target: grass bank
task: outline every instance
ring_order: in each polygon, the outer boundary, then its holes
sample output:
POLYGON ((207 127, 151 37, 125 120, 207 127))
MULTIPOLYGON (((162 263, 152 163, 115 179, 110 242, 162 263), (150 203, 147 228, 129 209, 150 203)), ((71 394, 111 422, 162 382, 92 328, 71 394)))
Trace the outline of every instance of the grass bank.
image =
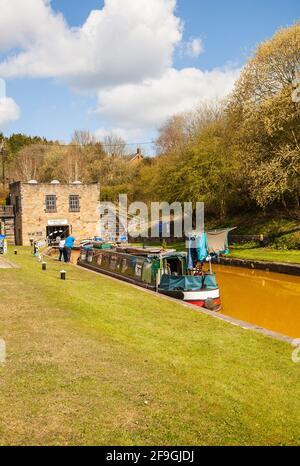
POLYGON ((230 247, 230 253, 229 257, 261 261, 276 262, 289 263, 300 264, 300 250, 280 250, 269 248, 259 248, 245 245, 241 246, 235 245, 230 247))
POLYGON ((0 367, 0 443, 6 445, 84 445, 142 445, 204 445, 296 445, 300 444, 299 379, 299 366, 291 361, 291 346, 241 329, 126 285, 72 266, 66 266, 67 282, 59 280, 60 263, 48 260, 47 272, 41 272, 41 266, 26 248, 21 248, 17 256, 10 256, 20 268, 0 270, 1 296, 0 336, 7 342, 7 363, 0 367))

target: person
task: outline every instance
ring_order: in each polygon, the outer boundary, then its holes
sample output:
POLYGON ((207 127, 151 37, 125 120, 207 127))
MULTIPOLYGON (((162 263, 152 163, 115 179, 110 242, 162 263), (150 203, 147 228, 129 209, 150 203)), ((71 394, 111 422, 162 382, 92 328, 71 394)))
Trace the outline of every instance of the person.
POLYGON ((203 263, 199 261, 197 261, 195 271, 194 276, 203 276, 203 263))
POLYGON ((65 241, 66 240, 62 239, 59 242, 59 261, 63 261, 64 257, 64 253, 65 241))
POLYGON ((65 241, 64 252, 64 259, 66 263, 69 263, 71 259, 71 255, 72 249, 74 245, 75 239, 73 236, 68 236, 65 241))
POLYGON ((38 257, 39 255, 39 246, 37 241, 34 241, 33 246, 33 252, 34 256, 38 257))

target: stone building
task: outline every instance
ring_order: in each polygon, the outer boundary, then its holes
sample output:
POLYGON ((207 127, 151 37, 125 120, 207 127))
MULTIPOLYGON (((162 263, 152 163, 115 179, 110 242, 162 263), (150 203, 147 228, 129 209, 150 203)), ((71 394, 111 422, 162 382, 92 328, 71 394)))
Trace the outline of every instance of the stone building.
POLYGON ((99 223, 99 201, 100 189, 98 184, 83 184, 79 182, 75 182, 72 184, 61 184, 57 181, 53 181, 48 184, 41 184, 35 181, 31 181, 27 183, 17 182, 10 184, 10 199, 14 209, 15 219, 15 243, 18 245, 29 245, 31 239, 39 241, 48 239, 50 243, 54 243, 57 237, 63 238, 71 234, 78 240, 96 236, 99 223))
POLYGON ((9 244, 14 244, 15 240, 14 221, 14 211, 12 206, 8 205, 0 205, 0 235, 5 235, 7 239, 9 244))

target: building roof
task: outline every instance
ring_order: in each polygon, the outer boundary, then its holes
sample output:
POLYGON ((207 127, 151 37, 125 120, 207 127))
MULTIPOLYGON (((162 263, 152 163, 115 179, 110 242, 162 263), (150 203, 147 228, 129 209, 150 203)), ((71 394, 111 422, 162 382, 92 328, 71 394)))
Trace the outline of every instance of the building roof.
POLYGON ((96 186, 100 184, 101 183, 82 183, 78 181, 71 182, 69 183, 63 183, 56 180, 55 180, 51 182, 38 182, 34 180, 31 180, 27 182, 21 181, 15 181, 11 183, 10 182, 10 186, 17 185, 21 185, 42 186, 57 186, 57 187, 61 186, 65 187, 68 186, 72 187, 77 186, 96 186))
POLYGON ((137 147, 137 152, 131 156, 130 162, 138 162, 143 160, 144 158, 144 156, 142 154, 140 149, 138 148, 137 147))

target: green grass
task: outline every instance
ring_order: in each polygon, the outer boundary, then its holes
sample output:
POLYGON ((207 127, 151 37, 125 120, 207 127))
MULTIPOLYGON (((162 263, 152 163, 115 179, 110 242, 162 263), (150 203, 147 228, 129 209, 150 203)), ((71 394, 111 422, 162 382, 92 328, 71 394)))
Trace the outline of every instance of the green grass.
POLYGON ((300 264, 300 250, 279 250, 268 248, 259 248, 243 246, 234 246, 230 248, 230 253, 229 257, 246 259, 253 260, 274 262, 291 263, 300 264))
POLYGON ((21 268, 0 271, 1 295, 0 309, 1 313, 0 336, 5 339, 7 347, 7 364, 0 367, 0 440, 5 445, 195 445, 300 445, 299 366, 291 361, 291 347, 287 344, 239 328, 127 285, 72 266, 66 266, 67 282, 59 280, 60 264, 49 259, 47 272, 41 272, 41 266, 26 248, 20 248, 18 256, 10 256, 21 268))

